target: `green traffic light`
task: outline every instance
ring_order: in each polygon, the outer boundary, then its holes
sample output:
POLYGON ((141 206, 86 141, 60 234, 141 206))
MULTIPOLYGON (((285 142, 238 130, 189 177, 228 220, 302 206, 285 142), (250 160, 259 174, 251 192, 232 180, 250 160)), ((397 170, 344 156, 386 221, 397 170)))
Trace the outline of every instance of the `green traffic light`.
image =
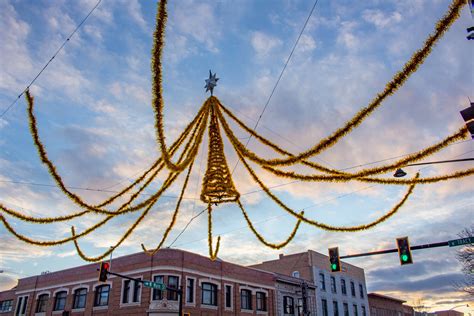
POLYGON ((404 254, 401 256, 401 258, 403 262, 407 262, 408 260, 408 255, 404 254))
POLYGON ((336 270, 337 268, 337 266, 334 262, 332 265, 331 263, 331 268, 332 270, 336 270))

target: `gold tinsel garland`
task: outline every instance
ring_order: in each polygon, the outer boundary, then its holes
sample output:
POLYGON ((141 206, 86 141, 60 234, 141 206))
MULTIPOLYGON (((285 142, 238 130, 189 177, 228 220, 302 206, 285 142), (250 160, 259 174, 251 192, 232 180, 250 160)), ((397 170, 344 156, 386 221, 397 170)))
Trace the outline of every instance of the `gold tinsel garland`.
POLYGON ((213 240, 212 233, 212 207, 210 203, 209 202, 207 210, 208 216, 208 240, 209 258, 213 261, 217 259, 217 255, 220 247, 220 242, 221 238, 222 237, 218 236, 216 246, 214 251, 213 249, 213 245, 212 238, 213 240))
MULTIPOLYGON (((134 207, 126 208, 133 200, 137 198, 142 191, 153 181, 164 166, 160 159, 158 159, 158 167, 148 180, 124 203, 115 211, 110 211, 106 213, 109 215, 120 215, 125 213, 137 211, 149 204, 156 196, 153 196, 145 201, 134 207)), ((39 218, 22 214, 21 212, 15 211, 7 207, 0 203, 0 210, 8 214, 24 221, 44 224, 69 220, 86 214, 90 212, 90 210, 82 211, 67 215, 55 217, 39 218)), ((206 125, 202 121, 207 112, 199 117, 197 115, 198 120, 192 120, 196 125, 191 135, 191 139, 185 146, 184 151, 188 150, 190 144, 194 142, 197 130, 202 124, 206 125)), ((187 136, 192 126, 190 125, 183 133, 173 145, 171 149, 172 156, 176 152, 187 136)), ((111 203, 115 200, 110 198, 97 205, 97 207, 102 207, 111 203)), ((151 168, 141 176, 142 180, 157 164, 153 164, 152 168, 151 168)), ((133 183, 136 184, 137 180, 133 183)))
MULTIPOLYGON (((381 217, 374 221, 370 223, 361 225, 353 226, 334 226, 313 220, 309 219, 290 208, 271 192, 269 188, 262 182, 250 166, 242 156, 238 153, 240 159, 247 170, 256 183, 258 183, 262 190, 278 205, 286 211, 297 218, 309 224, 328 231, 348 232, 352 232, 364 230, 375 226, 386 220, 397 212, 400 208, 406 201, 410 195, 411 195, 416 184, 411 184, 408 189, 404 196, 391 210, 381 217)), ((419 175, 418 173, 415 177, 415 180, 419 175)))
POLYGON ((325 138, 308 150, 288 158, 267 160, 266 164, 275 166, 277 165, 281 166, 294 164, 312 156, 314 156, 335 145, 339 140, 358 126, 381 105, 385 98, 397 91, 406 81, 418 68, 430 54, 434 45, 449 28, 456 19, 460 16, 460 12, 462 8, 466 4, 466 0, 453 0, 446 14, 437 22, 434 33, 429 36, 424 43, 423 47, 415 52, 410 59, 404 66, 402 70, 395 75, 390 82, 387 83, 384 90, 380 93, 365 107, 360 110, 353 118, 349 120, 340 128, 331 135, 325 138))
POLYGON ((232 178, 224 152, 224 148, 216 113, 216 100, 218 99, 212 96, 208 99, 211 107, 210 112, 209 139, 208 160, 206 172, 202 184, 202 191, 200 197, 204 203, 217 203, 233 202, 237 201, 240 195, 235 188, 233 183, 232 178))
MULTIPOLYGON (((142 243, 143 250, 149 254, 153 254, 160 249, 176 222, 183 196, 189 180, 190 174, 207 126, 209 115, 211 115, 210 132, 210 140, 208 165, 205 180, 214 179, 213 188, 203 186, 203 193, 214 196, 229 193, 238 204, 250 229, 262 243, 274 249, 278 249, 288 244, 296 234, 302 221, 325 230, 352 232, 370 228, 386 220, 397 212, 412 193, 416 184, 424 184, 469 176, 474 174, 474 168, 440 176, 420 178, 418 173, 413 179, 389 179, 372 177, 395 169, 433 154, 457 140, 467 137, 467 128, 462 129, 438 143, 393 163, 352 173, 334 169, 306 160, 328 149, 359 125, 378 108, 387 97, 397 91, 425 60, 436 43, 459 16, 460 10, 465 4, 465 0, 453 0, 447 12, 437 23, 434 32, 426 40, 422 48, 414 53, 411 58, 374 99, 341 127, 308 150, 297 154, 290 153, 256 133, 222 105, 217 98, 211 96, 203 105, 193 119, 169 149, 166 145, 163 124, 162 67, 161 60, 164 44, 164 38, 167 15, 166 9, 167 1, 161 0, 157 11, 152 54, 152 104, 155 115, 156 138, 162 155, 142 174, 131 184, 97 205, 89 205, 81 197, 67 189, 54 164, 49 158, 39 136, 33 109, 34 101, 29 91, 26 91, 31 134, 41 160, 62 192, 84 210, 67 215, 47 218, 39 218, 26 215, 0 204, 0 220, 9 232, 22 241, 41 246, 51 246, 73 241, 79 255, 86 261, 98 261, 104 258, 124 242, 146 216, 161 196, 174 182, 184 170, 188 169, 172 218, 156 249, 147 250, 142 243), (409 185, 408 190, 402 198, 390 211, 370 223, 356 226, 333 226, 306 218, 303 212, 298 213, 290 208, 271 192, 259 178, 246 159, 253 161, 266 170, 278 176, 312 182, 357 181, 388 184, 409 185), (289 237, 284 242, 277 244, 268 242, 255 228, 240 201, 238 193, 233 184, 224 153, 218 121, 222 124, 223 128, 238 156, 253 179, 272 200, 287 212, 297 218, 297 222, 289 237), (71 227, 71 237, 49 241, 38 241, 18 233, 7 220, 4 213, 24 221, 43 224, 65 221, 82 216, 91 212, 107 215, 104 219, 76 235, 75 227, 71 227), (100 256, 88 257, 80 248, 77 240, 100 227, 116 216, 138 211, 143 211, 114 246, 100 256), (221 113, 220 108, 242 128, 263 143, 285 157, 273 159, 265 159, 247 149, 237 138, 221 113), (131 205, 166 166, 170 172, 160 188, 149 198, 135 205, 131 205), (305 175, 290 171, 282 171, 274 166, 290 166, 301 164, 323 173, 305 175), (127 201, 112 211, 103 208, 140 185, 127 201), (176 163, 171 160, 185 142, 191 133, 176 163)), ((212 260, 216 260, 220 245, 220 235, 214 249, 212 241, 212 208, 210 203, 207 208, 208 216, 208 236, 209 256, 212 260)), ((207 202, 220 203, 225 201, 204 198, 207 202)))
MULTIPOLYGON (((458 131, 435 144, 415 153, 409 155, 393 163, 373 168, 369 168, 361 170, 355 173, 350 173, 328 168, 316 163, 302 160, 301 163, 316 170, 325 172, 337 176, 319 175, 314 175, 312 181, 325 181, 329 182, 336 181, 344 181, 357 180, 366 176, 381 174, 398 169, 414 162, 419 161, 443 149, 457 141, 468 138, 469 134, 466 126, 462 126, 458 131)), ((294 176, 292 172, 286 172, 273 168, 266 163, 270 160, 261 157, 244 146, 235 135, 220 111, 218 111, 218 116, 228 137, 234 148, 243 154, 243 156, 248 158, 262 167, 278 176, 290 178, 294 176)), ((254 132, 219 102, 220 107, 240 126, 263 143, 280 153, 289 156, 293 156, 292 154, 254 132)), ((296 174, 294 179, 304 178, 305 176, 296 174)))
MULTIPOLYGON (((290 234, 288 238, 284 241, 280 243, 273 243, 269 242, 259 233, 257 231, 248 216, 243 206, 240 201, 238 199, 237 203, 242 212, 250 230, 252 231, 259 241, 268 247, 274 249, 280 249, 284 247, 291 242, 291 241, 295 236, 298 230, 301 223, 301 219, 299 218, 298 217, 297 222, 293 230, 290 234)), ((304 212, 299 213, 303 216, 304 212)))

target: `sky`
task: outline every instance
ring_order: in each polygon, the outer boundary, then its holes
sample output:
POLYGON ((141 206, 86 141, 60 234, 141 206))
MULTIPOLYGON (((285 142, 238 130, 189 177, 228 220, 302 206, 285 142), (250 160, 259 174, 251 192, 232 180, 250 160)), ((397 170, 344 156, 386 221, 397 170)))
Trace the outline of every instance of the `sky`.
MULTIPOLYGON (((170 1, 163 62, 163 77, 165 132, 168 145, 178 136, 208 96, 203 88, 210 69, 220 78, 213 94, 249 126, 254 126, 262 113, 257 132, 292 152, 303 151, 334 131, 364 106, 368 104, 419 47, 451 3, 445 0, 330 1, 319 0, 278 86, 263 113, 265 105, 314 2, 291 0, 275 1, 225 0, 209 1, 170 1)), ((129 184, 161 155, 155 137, 151 95, 150 57, 156 9, 155 1, 104 0, 32 86, 40 137, 67 185, 91 204, 107 198, 111 193, 86 190, 80 188, 118 190, 129 184)), ((389 161, 429 146, 458 130, 464 123, 459 113, 473 98, 473 43, 466 40, 466 30, 474 21, 467 7, 418 71, 363 124, 330 149, 312 160, 337 169, 352 168, 383 160, 389 161)), ((289 254, 312 249, 326 254, 329 247, 339 246, 341 255, 396 247, 395 238, 408 235, 412 245, 456 239, 459 232, 473 224, 473 177, 418 187, 396 216, 370 230, 354 233, 325 232, 304 223, 292 243, 282 250, 272 250, 257 242, 235 204, 214 208, 214 236, 222 236, 219 258, 244 265, 275 259, 279 253, 289 254)), ((2 0, 0 6, 0 111, 4 111, 41 69, 95 4, 96 0, 64 1, 2 0)), ((25 99, 21 98, 0 120, 0 203, 33 216, 56 216, 78 210, 58 189, 37 155, 28 127, 25 99)), ((432 311, 474 302, 453 285, 462 279, 461 267, 455 256, 458 248, 440 248, 413 252, 414 264, 401 267, 396 254, 347 260, 365 269, 368 290, 408 300, 423 299, 432 311)), ((353 182, 338 184, 296 182, 275 177, 257 168, 260 178, 294 210, 304 209, 307 217, 335 225, 353 225, 369 222, 390 209, 403 195, 406 188, 353 182)), ((0 226, 0 291, 13 287, 19 278, 84 264, 71 244, 42 248, 22 243, 0 226)), ((227 141, 223 143, 237 190, 259 232, 274 242, 284 240, 296 222, 261 192, 245 171, 227 141)), ((174 240, 193 216, 207 207, 198 200, 207 157, 206 139, 196 161, 177 223, 165 245, 207 255, 207 216, 198 216, 178 239, 174 240)), ((155 247, 170 220, 183 178, 170 188, 128 240, 114 252, 114 257, 141 251, 140 243, 155 247)), ((101 254, 118 239, 138 215, 132 213, 113 220, 104 227, 81 239, 80 244, 89 256, 101 254)), ((68 237, 73 224, 79 231, 93 225, 101 216, 91 215, 70 222, 47 225, 26 224, 8 217, 15 229, 31 237, 44 240, 68 237)), ((458 142, 427 160, 431 161, 474 157, 473 140, 458 142)), ((432 176, 473 167, 471 162, 405 168, 410 175, 432 176)), ((252 139, 248 147, 267 157, 274 155, 252 139)), ((152 184, 145 194, 154 193, 160 182, 152 184)), ((237 136, 246 142, 248 135, 237 129, 237 136)), ((456 310, 473 313, 468 308, 456 310)))

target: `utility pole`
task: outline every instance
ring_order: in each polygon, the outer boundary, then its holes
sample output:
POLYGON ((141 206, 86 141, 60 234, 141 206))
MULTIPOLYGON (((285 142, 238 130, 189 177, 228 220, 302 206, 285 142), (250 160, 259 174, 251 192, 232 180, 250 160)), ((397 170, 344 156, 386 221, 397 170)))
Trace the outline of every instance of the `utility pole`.
POLYGON ((301 286, 302 294, 302 303, 303 315, 305 316, 309 316, 310 314, 308 310, 308 304, 307 300, 308 296, 307 292, 308 286, 306 282, 307 281, 303 281, 301 286))

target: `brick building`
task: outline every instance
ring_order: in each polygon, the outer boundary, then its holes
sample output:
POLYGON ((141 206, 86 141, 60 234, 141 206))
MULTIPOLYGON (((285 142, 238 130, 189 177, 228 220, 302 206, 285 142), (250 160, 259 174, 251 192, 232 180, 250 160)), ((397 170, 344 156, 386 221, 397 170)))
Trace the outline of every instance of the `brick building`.
POLYGON ((434 313, 438 316, 463 316, 464 314, 463 312, 459 312, 454 310, 444 310, 442 311, 435 311, 434 313))
POLYGON ((403 300, 387 296, 376 293, 369 293, 368 297, 370 309, 370 316, 404 316, 407 311, 409 310, 402 304, 406 302, 403 300))
MULTIPOLYGON (((164 283, 171 287, 183 287, 183 312, 187 315, 197 316, 238 315, 297 315, 301 300, 303 279, 283 276, 218 260, 212 261, 205 257, 184 251, 171 249, 163 249, 153 256, 142 253, 134 254, 112 259, 112 271, 134 278, 164 283)), ((177 315, 179 302, 176 292, 150 289, 137 282, 110 275, 105 283, 98 282, 98 263, 20 279, 16 287, 8 291, 0 292, 0 316, 9 315, 17 316, 82 315, 139 315, 164 316, 177 315)), ((305 290, 311 296, 315 296, 315 286, 309 283, 305 290)), ((313 316, 315 306, 314 302, 308 301, 310 306, 313 316)))
POLYGON ((318 315, 325 316, 331 315, 354 316, 367 316, 369 304, 367 298, 364 270, 360 268, 341 261, 341 272, 333 273, 329 272, 329 257, 322 254, 311 250, 306 252, 288 255, 281 254, 277 260, 266 261, 251 267, 282 274, 302 278, 317 285, 316 291, 314 299, 316 300, 318 315))

